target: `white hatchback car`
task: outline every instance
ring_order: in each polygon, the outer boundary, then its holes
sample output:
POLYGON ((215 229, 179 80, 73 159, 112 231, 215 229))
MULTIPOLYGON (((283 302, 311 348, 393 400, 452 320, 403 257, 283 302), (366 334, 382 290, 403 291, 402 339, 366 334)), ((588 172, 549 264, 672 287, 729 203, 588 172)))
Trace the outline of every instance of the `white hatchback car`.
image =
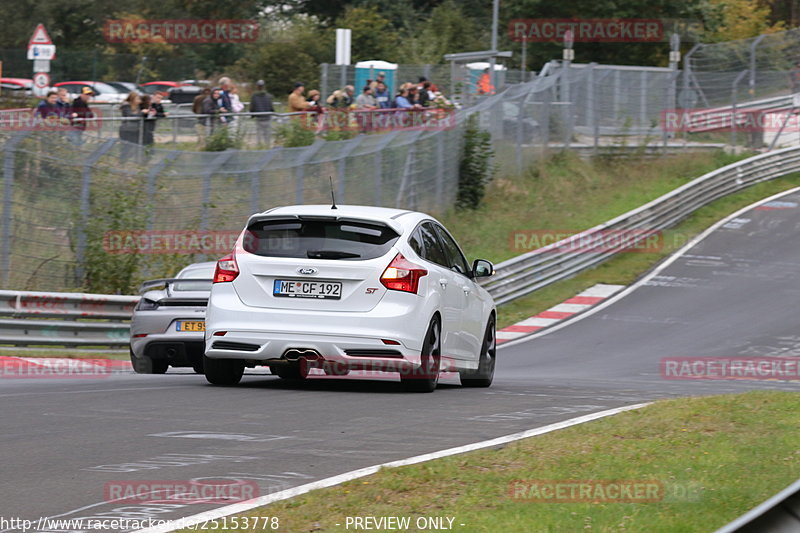
POLYGON ((489 387, 493 378, 496 352, 495 333, 496 311, 492 297, 476 281, 493 273, 491 262, 477 259, 470 267, 455 240, 437 220, 423 213, 378 207, 301 205, 276 208, 251 216, 232 253, 218 261, 206 315, 204 368, 207 380, 214 385, 234 385, 240 381, 245 367, 270 366, 271 372, 285 379, 304 379, 313 367, 332 375, 345 375, 353 371, 399 372, 402 383, 410 390, 433 392, 441 371, 458 371, 464 386, 489 387))

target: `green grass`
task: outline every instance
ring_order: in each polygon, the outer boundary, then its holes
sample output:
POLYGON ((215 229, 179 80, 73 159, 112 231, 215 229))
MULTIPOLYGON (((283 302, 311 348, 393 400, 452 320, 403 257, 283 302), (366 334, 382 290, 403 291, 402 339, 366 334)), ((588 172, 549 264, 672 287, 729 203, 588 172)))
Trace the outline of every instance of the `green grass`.
POLYGON ((648 407, 507 445, 499 449, 489 449, 405 467, 382 469, 377 474, 257 509, 241 516, 271 516, 280 519, 280 531, 303 532, 345 531, 345 517, 386 516, 454 516, 454 530, 464 532, 540 532, 613 531, 682 532, 711 531, 727 523, 792 483, 800 474, 800 427, 796 424, 800 392, 750 392, 745 394, 662 401, 648 407), (663 500, 645 503, 605 503, 593 501, 569 503, 535 502, 513 497, 512 484, 521 480, 528 484, 537 480, 617 480, 657 482, 663 487, 663 500))
MULTIPOLYGON (((474 211, 449 212, 440 218, 462 245, 469 258, 485 258, 497 263, 523 253, 527 249, 515 249, 510 235, 516 230, 578 231, 590 228, 644 204, 710 171, 741 158, 721 154, 698 154, 694 153, 657 159, 597 161, 584 161, 570 154, 557 155, 533 167, 521 176, 497 179, 490 187, 482 207, 474 211)), ((498 328, 510 325, 553 306, 598 283, 629 285, 660 261, 718 220, 739 209, 765 197, 800 185, 800 175, 793 175, 756 185, 738 193, 720 199, 700 209, 677 226, 664 232, 663 248, 659 252, 645 253, 623 253, 593 269, 549 286, 498 308, 498 328)))

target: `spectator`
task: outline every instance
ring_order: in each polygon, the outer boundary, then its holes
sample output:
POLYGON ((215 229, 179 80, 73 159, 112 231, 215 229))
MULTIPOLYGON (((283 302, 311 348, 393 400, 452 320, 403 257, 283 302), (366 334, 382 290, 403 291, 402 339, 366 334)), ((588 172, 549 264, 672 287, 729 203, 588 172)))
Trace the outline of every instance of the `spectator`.
POLYGON ((330 107, 335 108, 341 108, 345 107, 344 103, 345 95, 343 91, 339 89, 337 89, 327 98, 326 102, 330 107))
MULTIPOLYGON (((192 113, 196 115, 203 115, 204 113, 203 109, 205 100, 210 96, 211 92, 209 87, 204 88, 200 94, 194 98, 192 105, 192 113)), ((205 141, 208 118, 206 117, 199 117, 195 126, 195 130, 198 137, 198 145, 202 145, 205 141)))
POLYGON ((34 110, 34 119, 39 118, 48 125, 57 125, 62 114, 62 110, 58 104, 58 92, 50 91, 34 110))
POLYGON ((233 86, 229 77, 223 77, 219 79, 219 84, 221 91, 222 106, 226 109, 228 113, 232 112, 232 103, 230 95, 233 86))
POLYGON ((376 90, 378 84, 383 83, 385 87, 386 86, 385 77, 386 73, 382 71, 377 74, 376 80, 371 82, 370 85, 373 90, 376 90))
POLYGON ((295 82, 293 91, 290 94, 288 100, 288 108, 290 113, 301 112, 308 110, 309 105, 308 101, 303 96, 305 89, 303 82, 295 82))
POLYGON ((323 108, 320 103, 321 97, 320 91, 316 90, 310 90, 308 96, 308 105, 309 103, 308 111, 313 111, 319 113, 323 113, 323 108))
POLYGON ((82 140, 82 135, 87 126, 86 119, 94 118, 94 114, 88 103, 94 93, 90 87, 83 87, 82 91, 73 101, 71 105, 69 118, 71 122, 72 128, 71 135, 72 139, 75 144, 81 144, 82 140))
POLYGON ((374 96, 376 100, 378 106, 382 109, 388 109, 393 107, 392 99, 386 85, 382 80, 376 83, 374 91, 374 96))
POLYGON ((343 100, 344 107, 348 108, 354 105, 354 98, 355 98, 354 94, 355 88, 351 85, 346 85, 343 90, 344 94, 344 102, 343 100))
POLYGON ((155 118, 164 118, 169 115, 164 110, 162 102, 163 101, 164 93, 160 92, 155 92, 151 99, 151 108, 155 110, 155 118))
POLYGON ((415 107, 422 107, 422 102, 419 91, 417 86, 412 84, 407 85, 408 94, 407 98, 410 104, 415 107))
MULTIPOLYGON (((256 92, 251 96, 250 109, 250 113, 269 113, 274 112, 272 95, 265 90, 265 82, 259 79, 256 83, 256 92)), ((256 126, 257 144, 264 145, 269 148, 271 139, 271 115, 259 115, 255 117, 256 126)))
POLYGON ((363 88, 362 94, 357 97, 356 101, 356 105, 358 109, 374 110, 378 108, 378 103, 373 93, 373 89, 368 85, 363 88))
POLYGON ((427 97, 427 102, 430 104, 436 97, 437 91, 433 89, 433 84, 429 81, 425 80, 422 85, 422 89, 427 97))
POLYGON ((144 117, 142 143, 146 146, 150 146, 154 144, 154 134, 158 112, 154 105, 154 98, 149 95, 143 95, 141 102, 141 110, 144 117))
POLYGON ((409 91, 407 86, 403 85, 395 98, 395 107, 399 109, 409 109, 413 108, 413 104, 409 100, 409 91))
POLYGON ((244 104, 240 100, 238 92, 238 87, 234 85, 231 85, 229 93, 229 97, 231 104, 231 108, 230 108, 233 113, 241 113, 244 109, 244 104))
POLYGON ((122 162, 126 161, 135 150, 134 144, 143 144, 143 122, 144 116, 141 109, 141 96, 135 92, 131 92, 126 99, 124 103, 120 105, 120 111, 123 119, 119 128, 119 137, 121 141, 120 158, 122 162))
POLYGON ((228 111, 224 106, 224 100, 222 97, 222 88, 216 87, 211 90, 210 94, 203 102, 203 115, 212 115, 207 118, 207 124, 212 132, 216 126, 225 124, 226 120, 221 114, 228 111))
POLYGON ((69 109, 71 106, 68 90, 64 87, 60 87, 57 92, 58 95, 57 104, 61 109, 62 116, 69 116, 69 109))

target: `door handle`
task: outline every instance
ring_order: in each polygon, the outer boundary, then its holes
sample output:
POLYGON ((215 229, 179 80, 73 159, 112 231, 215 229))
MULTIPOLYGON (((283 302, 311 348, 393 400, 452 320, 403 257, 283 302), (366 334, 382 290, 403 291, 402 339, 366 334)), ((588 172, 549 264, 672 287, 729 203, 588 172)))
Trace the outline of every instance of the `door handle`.
POLYGON ((462 286, 462 288, 463 292, 467 295, 470 294, 471 290, 468 286, 462 286))
POLYGON ((439 280, 439 284, 444 288, 446 287, 448 283, 447 279, 442 278, 442 279, 439 280))

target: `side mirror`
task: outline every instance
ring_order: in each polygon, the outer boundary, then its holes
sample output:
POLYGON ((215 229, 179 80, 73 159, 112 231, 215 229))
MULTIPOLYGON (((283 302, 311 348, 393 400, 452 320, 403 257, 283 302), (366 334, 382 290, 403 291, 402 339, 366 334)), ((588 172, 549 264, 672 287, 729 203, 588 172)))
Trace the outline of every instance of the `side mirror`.
POLYGON ((478 259, 473 262, 472 269, 472 276, 475 278, 488 277, 494 274, 494 269, 493 265, 489 260, 478 259))

